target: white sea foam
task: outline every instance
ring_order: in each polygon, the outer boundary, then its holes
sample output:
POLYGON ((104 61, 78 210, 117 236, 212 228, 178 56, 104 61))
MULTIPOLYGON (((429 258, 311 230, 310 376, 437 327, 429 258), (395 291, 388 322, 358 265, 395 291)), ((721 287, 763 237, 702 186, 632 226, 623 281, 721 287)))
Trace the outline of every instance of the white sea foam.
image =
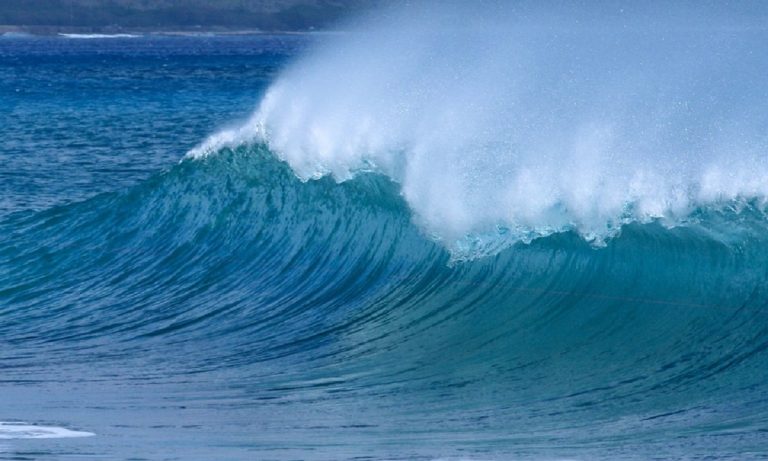
POLYGON ((0 38, 13 39, 24 39, 33 37, 33 35, 28 33, 22 32, 3 32, 5 33, 0 33, 0 38))
POLYGON ((59 33, 59 37, 60 36, 64 38, 75 39, 96 39, 119 38, 135 38, 140 37, 140 35, 132 34, 121 33, 113 34, 88 34, 66 33, 59 33))
POLYGON ((629 221, 678 223, 703 204, 768 196, 768 100, 765 76, 768 72, 768 32, 734 12, 614 5, 585 8, 498 7, 421 2, 389 10, 360 22, 357 32, 331 38, 288 67, 269 89, 252 118, 241 126, 216 133, 188 154, 195 157, 243 143, 265 142, 305 180, 329 174, 342 181, 362 170, 377 169, 401 183, 403 195, 424 227, 457 249, 487 245, 483 237, 503 235, 506 242, 525 240, 565 229, 575 229, 587 239, 599 243, 629 221))
POLYGON ((22 422, 0 422, 0 440, 17 439, 42 439, 61 438, 84 437, 94 436, 95 434, 88 432, 71 430, 60 427, 34 425, 22 422))

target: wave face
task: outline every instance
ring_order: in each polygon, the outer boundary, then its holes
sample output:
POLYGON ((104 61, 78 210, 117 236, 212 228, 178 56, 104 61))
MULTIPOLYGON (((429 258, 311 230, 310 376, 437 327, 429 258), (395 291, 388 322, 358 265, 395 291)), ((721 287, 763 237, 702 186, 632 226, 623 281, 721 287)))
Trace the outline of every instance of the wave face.
POLYGON ((297 448, 277 435, 300 432, 302 444, 318 448, 312 459, 347 459, 365 453, 381 459, 467 456, 471 459, 644 459, 660 453, 667 458, 707 455, 748 459, 764 453, 766 353, 768 236, 764 212, 753 206, 698 211, 698 224, 670 229, 657 224, 632 224, 598 250, 571 231, 511 247, 492 256, 451 264, 451 253, 420 230, 395 182, 378 173, 366 173, 339 184, 328 177, 304 183, 263 144, 223 150, 202 160, 189 160, 130 190, 40 212, 14 214, 0 225, 1 335, 9 346, 7 377, 69 373, 114 385, 124 379, 191 386, 189 402, 175 391, 172 401, 195 405, 238 391, 224 407, 245 418, 246 446, 287 457, 297 448), (324 446, 325 437, 334 437, 338 445, 324 446))
MULTIPOLYGON (((363 32, 329 36, 275 78, 253 116, 242 125, 213 134, 178 163, 143 180, 110 191, 99 182, 88 199, 23 210, 15 203, 0 219, 0 418, 0 432, 44 431, 95 436, 53 441, 42 449, 39 440, 6 436, 0 458, 207 459, 545 460, 764 459, 768 454, 768 225, 765 198, 765 30, 733 12, 666 10, 663 21, 654 7, 622 11, 473 9, 451 4, 440 8, 398 7, 363 20, 363 32)), ((201 61, 207 76, 220 66, 231 70, 216 101, 226 101, 245 57, 201 61)), ((157 59, 178 82, 190 82, 193 57, 157 59)), ((60 40, 67 46, 99 46, 95 40, 60 40)), ((137 37, 124 45, 140 48, 147 38, 137 37)), ((171 92, 164 78, 157 94, 171 92)), ((168 134, 181 122, 169 117, 168 134)), ((215 77, 204 88, 219 89, 215 77)))

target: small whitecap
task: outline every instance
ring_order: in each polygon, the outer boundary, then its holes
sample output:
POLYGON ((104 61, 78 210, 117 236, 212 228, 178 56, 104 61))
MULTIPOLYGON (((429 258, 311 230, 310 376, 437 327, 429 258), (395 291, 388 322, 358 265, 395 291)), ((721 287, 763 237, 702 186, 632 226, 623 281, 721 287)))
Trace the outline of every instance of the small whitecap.
POLYGON ((36 425, 23 422, 0 422, 0 440, 19 439, 41 439, 64 438, 87 437, 96 435, 90 432, 72 430, 61 427, 36 425))

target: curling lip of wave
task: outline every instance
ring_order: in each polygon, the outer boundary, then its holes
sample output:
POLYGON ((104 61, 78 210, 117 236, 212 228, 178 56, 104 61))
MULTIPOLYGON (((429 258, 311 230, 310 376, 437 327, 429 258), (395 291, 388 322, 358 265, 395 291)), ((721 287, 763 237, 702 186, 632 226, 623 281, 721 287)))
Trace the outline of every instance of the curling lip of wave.
POLYGON ((597 33, 575 25, 578 20, 548 23, 546 17, 526 16, 539 27, 522 26, 523 19, 505 10, 493 18, 452 3, 436 21, 429 10, 413 7, 364 25, 365 32, 334 37, 291 65, 267 91, 254 115, 241 126, 216 133, 187 154, 194 158, 241 144, 264 143, 304 181, 328 175, 343 182, 361 171, 380 171, 395 180, 419 224, 454 250, 478 240, 513 243, 572 229, 598 246, 628 223, 658 221, 669 226, 685 223, 698 208, 768 198, 768 165, 763 154, 768 144, 763 127, 768 125, 768 102, 755 97, 754 89, 762 87, 768 68, 765 47, 759 46, 765 32, 741 34, 635 20, 630 34, 620 28, 597 33))

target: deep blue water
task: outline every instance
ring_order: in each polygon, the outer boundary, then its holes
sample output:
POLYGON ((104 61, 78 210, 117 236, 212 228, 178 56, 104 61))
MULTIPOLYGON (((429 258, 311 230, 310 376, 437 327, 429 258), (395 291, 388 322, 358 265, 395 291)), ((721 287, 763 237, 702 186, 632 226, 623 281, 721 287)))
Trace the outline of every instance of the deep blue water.
POLYGON ((310 40, 300 36, 281 35, 264 37, 169 37, 126 39, 0 38, 0 134, 3 138, 0 214, 21 209, 40 209, 127 187, 171 165, 209 133, 247 116, 255 107, 261 93, 287 59, 310 40))
POLYGON ((402 184, 379 172, 363 172, 344 182, 328 176, 304 180, 264 141, 227 145, 199 159, 184 155, 212 134, 242 123, 254 111, 270 85, 317 37, 283 35, 232 37, 150 37, 115 39, 0 38, 0 422, 0 459, 233 460, 451 459, 456 460, 768 459, 768 238, 764 202, 755 196, 695 209, 689 224, 671 227, 658 220, 627 223, 603 245, 594 245, 573 227, 470 258, 458 258, 413 209, 402 184), (46 427, 34 433, 20 423, 46 427))

